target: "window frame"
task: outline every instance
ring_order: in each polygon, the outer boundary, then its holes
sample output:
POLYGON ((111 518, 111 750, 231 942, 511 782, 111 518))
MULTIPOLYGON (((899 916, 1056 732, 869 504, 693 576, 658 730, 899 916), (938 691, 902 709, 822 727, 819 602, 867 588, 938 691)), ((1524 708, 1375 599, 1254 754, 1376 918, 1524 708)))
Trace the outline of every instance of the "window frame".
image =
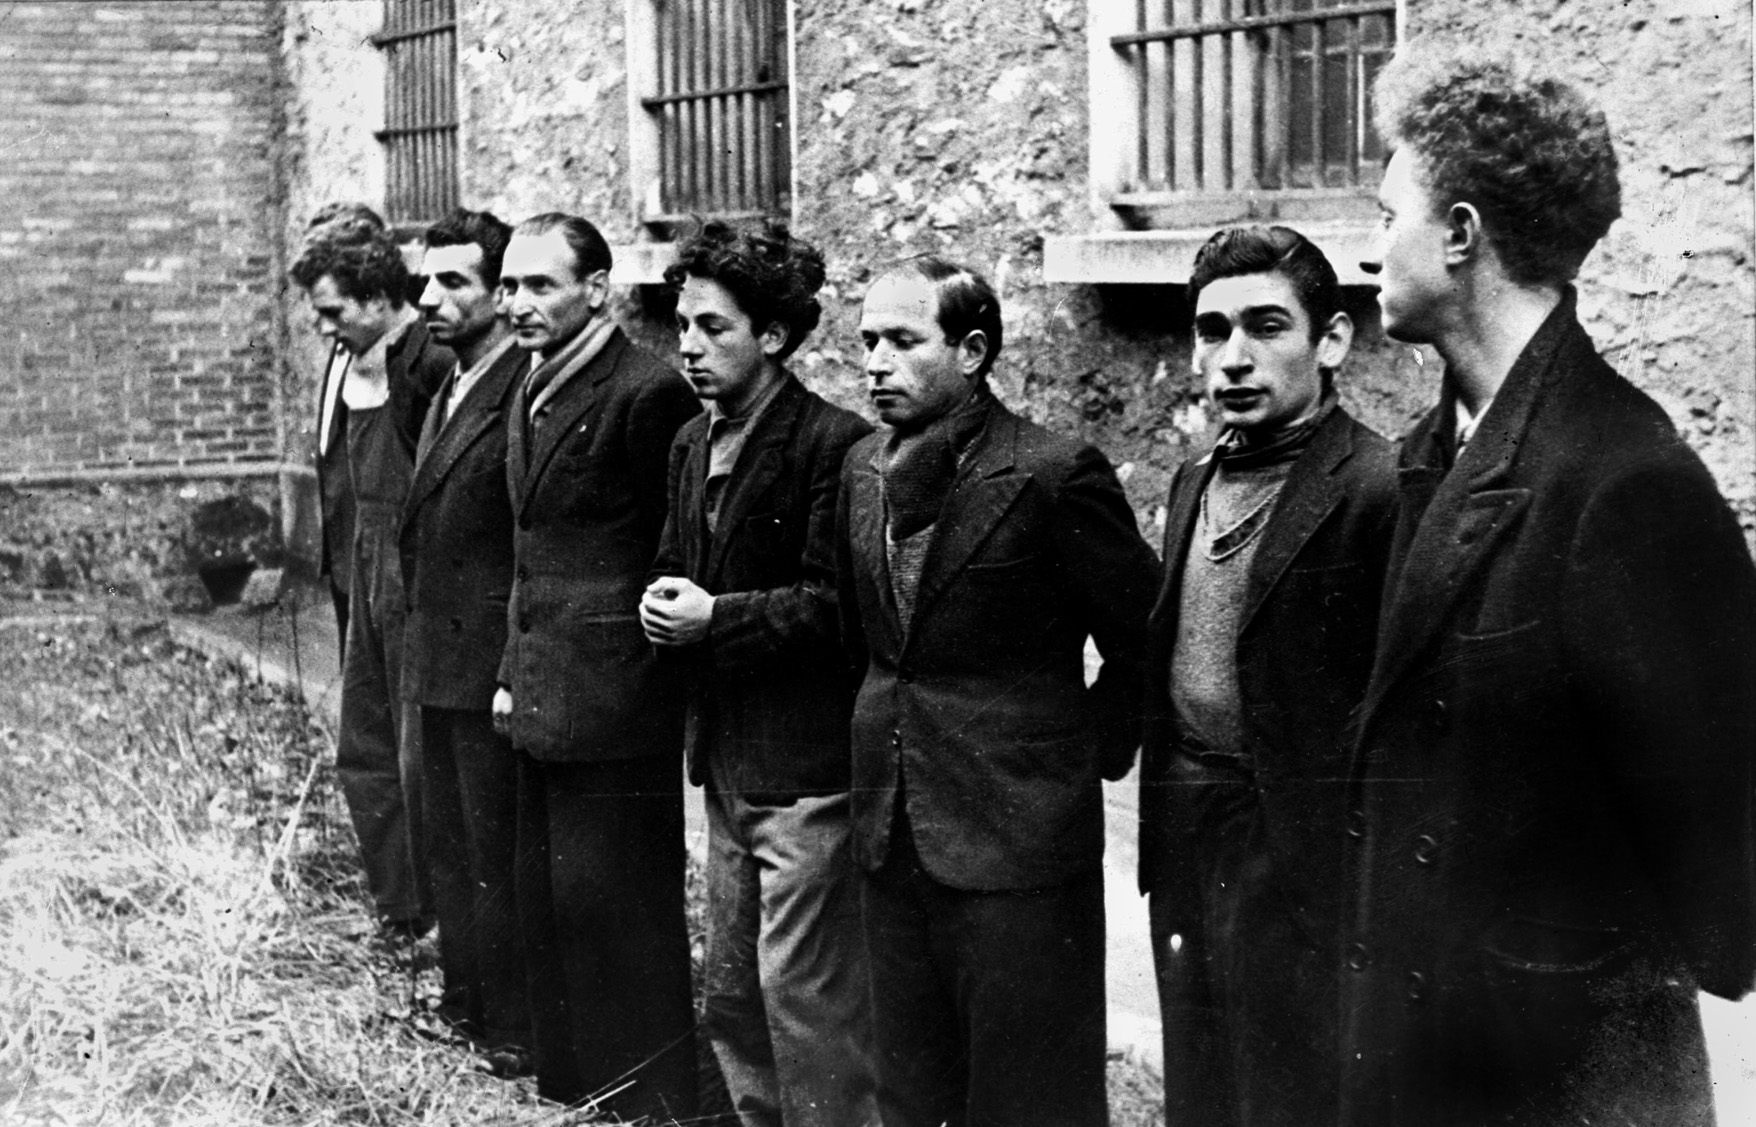
POLYGON ((382 146, 385 175, 384 209, 387 222, 395 229, 417 229, 437 221, 457 206, 460 198, 460 128, 458 66, 458 0, 383 0, 384 26, 369 41, 383 55, 385 70, 385 125, 373 134, 382 146))

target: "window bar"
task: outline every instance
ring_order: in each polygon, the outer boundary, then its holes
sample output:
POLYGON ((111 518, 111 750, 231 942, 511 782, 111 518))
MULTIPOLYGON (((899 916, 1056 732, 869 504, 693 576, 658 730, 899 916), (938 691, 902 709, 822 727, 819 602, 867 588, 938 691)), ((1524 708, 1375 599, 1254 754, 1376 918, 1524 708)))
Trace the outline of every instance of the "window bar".
POLYGON ((1325 74, 1327 59, 1326 21, 1316 19, 1312 24, 1311 53, 1311 89, 1312 187, 1320 188, 1327 186, 1327 158, 1323 125, 1324 112, 1325 74))
POLYGON ((1275 116, 1272 137, 1274 148, 1272 155, 1273 188, 1281 189, 1290 186, 1291 130, 1292 117, 1287 108, 1287 99, 1291 96, 1293 35, 1285 26, 1275 26, 1271 32, 1275 86, 1271 99, 1265 101, 1265 105, 1271 105, 1275 116))
MULTIPOLYGON (((1150 127, 1148 85, 1151 78, 1147 64, 1148 51, 1145 42, 1121 48, 1132 53, 1134 60, 1136 107, 1136 173, 1131 187, 1138 189, 1147 186, 1150 177, 1148 136, 1150 127)), ((1147 30, 1146 0, 1135 0, 1136 28, 1140 33, 1147 30)))
POLYGON ((775 45, 777 78, 782 84, 782 94, 773 98, 776 109, 775 123, 777 164, 775 192, 769 205, 778 210, 790 209, 792 202, 791 162, 792 152, 790 141, 792 135, 791 104, 785 93, 791 90, 791 60, 788 50, 789 45, 787 8, 785 0, 771 0, 770 17, 774 29, 772 41, 775 45))
MULTIPOLYGON (((757 163, 759 171, 759 196, 767 207, 778 197, 778 177, 775 158, 776 154, 774 93, 764 92, 757 98, 756 127, 758 142, 757 163)), ((771 81, 778 77, 774 57, 774 34, 771 7, 767 0, 759 0, 754 6, 754 23, 759 77, 771 81)))
MULTIPOLYGON (((682 140, 684 163, 676 208, 680 213, 694 208, 699 195, 699 160, 698 111, 693 101, 684 100, 678 103, 683 122, 682 140)), ((700 0, 684 0, 685 14, 681 50, 682 69, 679 93, 692 92, 698 85, 696 60, 698 39, 700 33, 698 13, 700 0)))
MULTIPOLYGON (((1206 150, 1209 138, 1208 116, 1212 112, 1208 100, 1207 49, 1212 39, 1204 36, 1189 41, 1189 53, 1191 61, 1190 87, 1192 92, 1191 112, 1187 115, 1191 122, 1190 147, 1193 161, 1191 187, 1198 190, 1206 187, 1209 173, 1206 150)), ((1204 20, 1206 3, 1202 0, 1190 0, 1190 8, 1194 19, 1199 22, 1204 20)))
MULTIPOLYGON (((1164 68, 1164 80, 1160 87, 1162 94, 1163 117, 1162 130, 1165 143, 1164 185, 1167 190, 1174 190, 1177 186, 1177 139, 1175 127, 1176 81, 1177 72, 1174 42, 1167 42, 1163 45, 1161 58, 1164 68)), ((1174 0, 1165 0, 1164 16, 1166 27, 1175 24, 1174 0)))
MULTIPOLYGON (((752 113, 755 97, 747 91, 736 97, 736 137, 739 198, 747 203, 760 206, 753 163, 753 142, 752 113)), ((736 36, 735 49, 736 69, 732 80, 741 86, 748 86, 756 80, 753 55, 755 43, 748 5, 735 22, 736 36)))
POLYGON ((717 88, 716 62, 718 37, 720 30, 717 14, 718 0, 703 0, 702 33, 698 41, 700 60, 697 104, 702 117, 702 143, 697 155, 702 167, 703 191, 696 204, 698 210, 717 210, 720 189, 716 157, 718 130, 718 100, 706 93, 717 88))
MULTIPOLYGON (((681 140, 681 110, 675 103, 667 103, 660 108, 662 147, 668 162, 662 175, 660 209, 662 213, 674 213, 677 208, 676 201, 680 193, 683 164, 681 140)), ((663 0, 660 7, 663 31, 661 63, 661 94, 673 94, 680 88, 682 14, 680 0, 663 0)))
POLYGON ((1362 84, 1363 68, 1361 62, 1361 22, 1359 17, 1352 17, 1347 20, 1348 33, 1345 70, 1346 79, 1347 133, 1347 148, 1345 169, 1347 186, 1358 186, 1360 182, 1360 117, 1357 93, 1362 84))
MULTIPOLYGON (((668 63, 670 5, 661 0, 655 3, 654 19, 656 39, 656 65, 657 93, 662 94, 668 92, 666 68, 668 63)), ((648 112, 653 115, 658 136, 657 153, 661 208, 668 189, 671 157, 667 124, 669 106, 648 107, 648 112)), ((636 201, 637 208, 643 209, 646 205, 643 185, 642 194, 636 201)))
MULTIPOLYGON (((732 115, 734 96, 722 94, 715 99, 715 118, 716 122, 714 159, 717 207, 736 207, 736 189, 732 179, 731 152, 731 138, 734 126, 732 115)), ((711 41, 715 49, 716 85, 722 89, 731 84, 730 50, 732 43, 730 0, 715 0, 715 34, 711 41)))

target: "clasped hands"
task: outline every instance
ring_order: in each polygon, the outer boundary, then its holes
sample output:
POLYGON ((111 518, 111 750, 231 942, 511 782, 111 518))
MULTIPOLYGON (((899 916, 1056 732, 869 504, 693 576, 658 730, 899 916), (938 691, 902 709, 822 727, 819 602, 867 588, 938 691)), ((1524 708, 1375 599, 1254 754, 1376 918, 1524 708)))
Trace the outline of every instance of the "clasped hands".
POLYGON ((640 622, 651 644, 662 646, 685 646, 703 641, 707 636, 711 622, 715 597, 687 578, 665 576, 654 580, 646 588, 639 606, 640 622))

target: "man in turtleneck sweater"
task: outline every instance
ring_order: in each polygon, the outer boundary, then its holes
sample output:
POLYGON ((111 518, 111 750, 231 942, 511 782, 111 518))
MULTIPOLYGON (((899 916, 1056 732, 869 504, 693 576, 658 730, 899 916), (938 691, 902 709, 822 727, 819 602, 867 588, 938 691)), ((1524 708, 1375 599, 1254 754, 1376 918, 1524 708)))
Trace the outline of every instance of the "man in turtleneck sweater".
POLYGON ((1167 1123, 1304 1124, 1332 1121, 1335 1107, 1334 931, 1339 915, 1348 721, 1370 674, 1379 597, 1390 535, 1394 478, 1391 446, 1340 409, 1332 382, 1353 338, 1334 270, 1314 244, 1284 226, 1220 230, 1198 253, 1189 285, 1195 340, 1193 363, 1224 426, 1215 450, 1178 468, 1167 506, 1164 586, 1150 620, 1141 808, 1141 889, 1151 897, 1151 927, 1164 1019, 1167 1123))
POLYGON ((995 399, 985 381, 1001 346, 1000 303, 986 281, 965 267, 923 256, 880 277, 866 294, 861 321, 870 396, 884 427, 852 447, 844 466, 837 539, 839 602, 852 657, 864 670, 852 724, 854 852, 862 870, 862 919, 870 960, 880 1116, 886 1127, 1106 1123, 1102 778, 1125 775, 1138 742, 1138 689, 1145 614, 1158 572, 1114 473, 1098 450, 1054 435, 1012 414, 995 399), (1102 672, 1088 689, 1082 655, 1089 635, 1103 658, 1102 672))

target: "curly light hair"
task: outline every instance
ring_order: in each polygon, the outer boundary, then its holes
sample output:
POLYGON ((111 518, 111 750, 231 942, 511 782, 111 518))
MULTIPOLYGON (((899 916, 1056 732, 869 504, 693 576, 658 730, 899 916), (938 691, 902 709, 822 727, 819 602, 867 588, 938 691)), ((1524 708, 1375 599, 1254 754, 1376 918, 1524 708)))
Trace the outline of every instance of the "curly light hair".
POLYGON ((1400 53, 1378 78, 1375 88, 1378 127, 1392 148, 1407 145, 1419 161, 1422 181, 1438 209, 1462 201, 1479 210, 1489 237, 1509 278, 1524 284, 1570 282, 1589 252, 1622 213, 1618 164, 1605 114, 1574 87, 1553 77, 1529 74, 1505 60, 1428 50, 1400 53))

